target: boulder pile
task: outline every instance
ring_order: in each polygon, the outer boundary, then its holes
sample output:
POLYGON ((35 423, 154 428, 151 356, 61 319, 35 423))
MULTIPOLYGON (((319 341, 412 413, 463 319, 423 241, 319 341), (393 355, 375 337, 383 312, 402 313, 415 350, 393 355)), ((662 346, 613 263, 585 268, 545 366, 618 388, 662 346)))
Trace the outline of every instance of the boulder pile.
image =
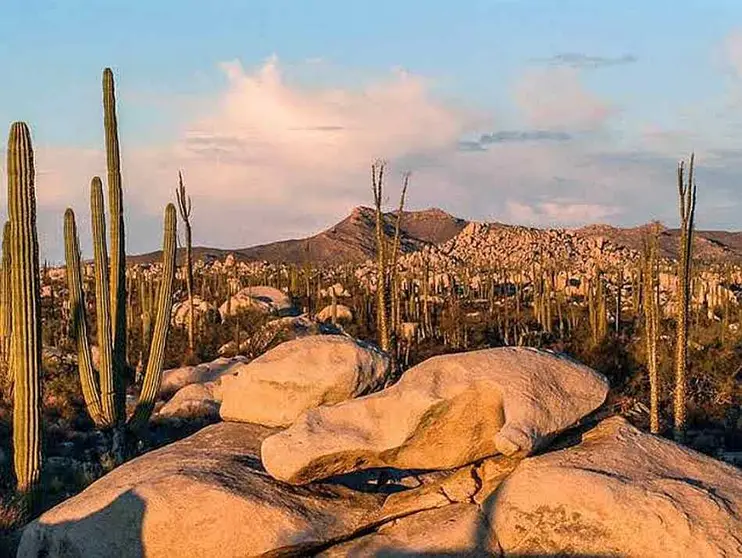
MULTIPOLYGON (((609 388, 604 376, 559 354, 522 348, 502 348, 435 357, 409 370, 391 386, 387 355, 345 336, 331 335, 292 340, 220 377, 221 417, 230 420, 206 427, 194 435, 126 463, 25 527, 17 557, 180 557, 313 556, 334 557, 450 557, 529 556, 714 557, 742 555, 742 472, 662 438, 641 432, 618 415, 599 422, 590 415, 603 404, 609 388), (561 432, 560 449, 551 449, 561 432)), ((183 389, 201 392, 208 383, 189 382, 183 389)))

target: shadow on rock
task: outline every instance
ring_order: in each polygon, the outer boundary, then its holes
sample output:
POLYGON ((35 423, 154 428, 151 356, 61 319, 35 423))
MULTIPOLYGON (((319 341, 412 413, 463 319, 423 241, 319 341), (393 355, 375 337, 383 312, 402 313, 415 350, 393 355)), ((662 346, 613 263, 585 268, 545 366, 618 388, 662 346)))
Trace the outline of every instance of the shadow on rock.
POLYGON ((132 558, 141 558, 145 556, 143 543, 142 528, 146 505, 133 491, 126 491, 116 498, 108 505, 96 512, 84 517, 60 521, 52 525, 39 523, 38 519, 26 527, 21 540, 16 558, 38 558, 43 557, 66 558, 81 558, 87 556, 124 556, 132 558), (73 524, 75 529, 69 529, 73 524))

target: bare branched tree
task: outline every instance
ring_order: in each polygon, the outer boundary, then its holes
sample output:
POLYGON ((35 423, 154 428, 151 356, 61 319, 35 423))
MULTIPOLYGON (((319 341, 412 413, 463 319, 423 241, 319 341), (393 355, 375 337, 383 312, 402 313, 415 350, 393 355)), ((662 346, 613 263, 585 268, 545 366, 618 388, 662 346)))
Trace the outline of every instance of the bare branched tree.
POLYGON ((188 334, 189 351, 192 356, 195 348, 194 333, 194 322, 195 318, 193 292, 193 271, 192 248, 192 231, 191 220, 192 202, 190 196, 188 196, 184 185, 182 172, 180 170, 178 174, 179 182, 176 192, 177 203, 181 219, 184 223, 185 235, 186 261, 185 270, 187 293, 189 305, 188 334))
POLYGON ((689 320, 692 259, 692 245, 696 200, 696 187, 694 173, 694 154, 691 154, 686 177, 684 160, 679 163, 677 175, 680 219, 681 223, 680 256, 678 271, 678 295, 675 376, 674 411, 674 432, 676 439, 682 440, 686 427, 686 404, 688 326, 689 320))

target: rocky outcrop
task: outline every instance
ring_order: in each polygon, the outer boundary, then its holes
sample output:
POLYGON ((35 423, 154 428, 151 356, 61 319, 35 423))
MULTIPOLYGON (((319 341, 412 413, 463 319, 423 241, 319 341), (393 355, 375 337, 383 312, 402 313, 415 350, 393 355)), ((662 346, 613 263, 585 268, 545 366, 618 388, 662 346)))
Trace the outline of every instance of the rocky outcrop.
POLYGON ((223 420, 255 423, 270 426, 289 426, 304 411, 323 405, 331 405, 381 389, 389 379, 389 358, 376 348, 343 335, 324 335, 303 338, 283 343, 242 367, 237 375, 223 380, 223 399, 220 413, 223 420))
POLYGON ((50 510, 24 529, 17 558, 179 557, 184 558, 275 556, 372 557, 508 557, 541 556, 701 557, 738 556, 742 529, 742 474, 738 470, 663 439, 639 432, 620 417, 609 418, 583 435, 579 445, 530 458, 494 456, 451 471, 426 472, 390 469, 364 472, 298 487, 274 480, 261 468, 257 448, 274 430, 247 424, 223 423, 205 428, 193 436, 122 465, 78 495, 50 510))
POLYGON ((585 435, 581 445, 525 460, 517 468, 483 504, 489 512, 490 523, 506 556, 539 555, 649 557, 692 557, 705 558, 742 555, 742 471, 656 436, 642 433, 619 416, 604 421, 585 435))
POLYGON ((494 454, 528 453, 544 444, 551 436, 572 425, 602 404, 608 391, 607 379, 587 367, 555 354, 524 348, 500 348, 434 357, 407 371, 398 383, 376 394, 338 404, 309 410, 298 418, 290 428, 265 440, 261 452, 264 465, 273 477, 295 484, 302 484, 339 474, 375 467, 392 467, 404 469, 448 469, 461 466, 494 454))
POLYGON ((275 314, 281 316, 287 316, 294 315, 298 313, 294 307, 288 295, 282 291, 273 287, 261 286, 243 288, 235 294, 227 301, 222 304, 219 309, 222 318, 233 315, 242 310, 252 309, 265 314, 275 314))

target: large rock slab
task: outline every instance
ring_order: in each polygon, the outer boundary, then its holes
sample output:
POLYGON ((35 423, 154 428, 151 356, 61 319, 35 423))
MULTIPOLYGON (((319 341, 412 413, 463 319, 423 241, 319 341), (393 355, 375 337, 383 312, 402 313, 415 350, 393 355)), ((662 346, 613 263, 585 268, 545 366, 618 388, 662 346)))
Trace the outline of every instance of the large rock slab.
POLYGON ((298 488, 275 481, 262 470, 257 454, 260 441, 272 431, 253 425, 222 423, 206 428, 186 439, 140 457, 119 467, 74 497, 47 512, 26 527, 17 553, 18 558, 111 558, 164 558, 241 557, 271 555, 312 555, 314 551, 350 537, 376 516, 384 496, 353 491, 340 486, 322 484, 298 488))
POLYGON ((332 406, 326 406, 306 411, 289 429, 265 439, 261 451, 264 466, 273 477, 295 484, 301 484, 343 473, 374 467, 393 467, 403 469, 450 469, 496 454, 529 453, 543 444, 554 434, 572 425, 602 404, 608 391, 608 381, 596 372, 572 360, 546 352, 522 348, 498 348, 432 358, 407 371, 398 383, 376 394, 332 406))
POLYGON ((389 368, 389 358, 384 353, 373 347, 342 335, 324 335, 302 338, 286 342, 267 352, 241 368, 237 376, 223 379, 223 397, 220 414, 223 419, 229 421, 249 422, 269 426, 289 426, 303 411, 322 405, 329 405, 381 389, 388 380, 389 368))
POLYGON ((506 556, 556 555, 563 556, 619 556, 628 558, 663 557, 692 557, 701 558, 742 556, 742 471, 661 438, 640 432, 619 416, 604 421, 584 436, 581 445, 525 460, 484 503, 493 529, 506 556))

